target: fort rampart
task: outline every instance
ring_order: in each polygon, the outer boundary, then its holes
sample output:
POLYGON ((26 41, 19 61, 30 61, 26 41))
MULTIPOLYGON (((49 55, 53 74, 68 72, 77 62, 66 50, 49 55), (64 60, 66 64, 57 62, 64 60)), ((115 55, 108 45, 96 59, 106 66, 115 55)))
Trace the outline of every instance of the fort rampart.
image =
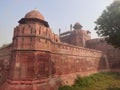
MULTIPOLYGON (((26 14, 25 18, 23 18, 19 21, 19 25, 14 29, 14 33, 13 40, 12 44, 11 44, 0 49, 0 62, 2 62, 0 65, 1 68, 6 67, 4 68, 6 69, 0 69, 1 70, 0 74, 3 76, 6 76, 3 81, 1 80, 0 80, 2 85, 0 86, 0 90, 57 90, 58 86, 67 84, 69 85, 73 84, 74 80, 75 79, 77 75, 84 76, 92 74, 92 73, 108 71, 113 68, 109 67, 112 65, 108 57, 111 54, 107 54, 105 51, 95 50, 95 44, 93 48, 91 43, 90 45, 90 41, 87 45, 86 41, 90 39, 88 33, 83 31, 82 29, 80 32, 79 27, 81 27, 78 23, 75 30, 74 31, 74 36, 72 33, 72 40, 73 45, 68 43, 64 43, 61 41, 59 36, 53 33, 52 32, 48 24, 41 15, 38 11, 34 10, 26 14), (5 71, 5 74, 1 74, 4 73, 5 71), (8 67, 7 69, 6 66, 8 67)), ((117 67, 114 71, 118 69, 117 67)))
POLYGON ((12 51, 11 53, 12 48, 10 43, 9 45, 4 45, 4 46, 0 48, 0 85, 4 82, 6 81, 9 69, 10 62, 11 56, 12 51))

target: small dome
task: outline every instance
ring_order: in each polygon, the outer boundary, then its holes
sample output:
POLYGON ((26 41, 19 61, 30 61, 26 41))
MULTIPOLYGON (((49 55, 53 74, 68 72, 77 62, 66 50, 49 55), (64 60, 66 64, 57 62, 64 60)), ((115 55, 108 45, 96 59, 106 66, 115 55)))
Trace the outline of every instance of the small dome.
POLYGON ((44 16, 38 11, 37 10, 33 10, 29 12, 25 15, 25 18, 35 18, 39 19, 44 20, 44 16))
POLYGON ((73 28, 76 29, 81 29, 82 27, 82 25, 81 24, 77 22, 77 24, 76 22, 73 28))

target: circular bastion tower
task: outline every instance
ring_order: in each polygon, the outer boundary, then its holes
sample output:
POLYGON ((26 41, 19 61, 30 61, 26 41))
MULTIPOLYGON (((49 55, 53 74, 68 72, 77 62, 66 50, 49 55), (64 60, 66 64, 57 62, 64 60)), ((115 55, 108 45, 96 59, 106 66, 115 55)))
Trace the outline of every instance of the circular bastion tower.
POLYGON ((46 85, 46 82, 49 82, 49 77, 53 74, 51 71, 51 67, 49 63, 51 63, 50 58, 50 53, 52 49, 52 42, 60 42, 59 37, 51 32, 50 28, 49 27, 48 22, 45 21, 44 17, 40 12, 36 10, 32 10, 26 14, 24 18, 23 18, 19 21, 19 25, 15 27, 14 32, 12 47, 12 54, 11 59, 10 70, 8 78, 6 82, 3 86, 1 90, 51 90, 49 89, 44 89, 50 85, 46 85), (45 83, 44 84, 44 85, 41 84, 45 83))

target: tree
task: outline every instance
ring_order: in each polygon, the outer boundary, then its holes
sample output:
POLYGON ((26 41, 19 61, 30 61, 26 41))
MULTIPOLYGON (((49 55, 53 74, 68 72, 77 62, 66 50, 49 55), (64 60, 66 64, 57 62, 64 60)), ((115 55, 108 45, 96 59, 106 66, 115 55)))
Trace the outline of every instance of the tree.
POLYGON ((95 29, 98 35, 101 37, 106 38, 104 39, 108 42, 107 43, 112 45, 117 48, 120 48, 120 0, 115 0, 112 4, 105 9, 101 15, 96 21, 95 23, 96 23, 95 29))

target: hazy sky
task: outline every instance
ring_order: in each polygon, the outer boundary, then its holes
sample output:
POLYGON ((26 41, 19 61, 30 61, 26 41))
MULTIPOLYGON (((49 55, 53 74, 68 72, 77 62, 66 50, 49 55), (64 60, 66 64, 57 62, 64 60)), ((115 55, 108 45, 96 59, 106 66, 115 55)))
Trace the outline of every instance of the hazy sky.
POLYGON ((69 29, 70 24, 73 24, 73 26, 75 22, 80 22, 80 23, 83 27, 83 29, 90 30, 92 33, 92 38, 97 37, 96 33, 95 35, 94 26, 95 26, 94 21, 100 16, 102 12, 113 0, 1 0, 0 3, 0 12, 1 10, 0 17, 0 46, 5 43, 9 43, 12 42, 13 31, 14 27, 15 27, 18 25, 18 21, 23 17, 24 17, 26 13, 34 9, 38 9, 44 16, 46 21, 48 21, 49 24, 52 29, 53 32, 58 33, 58 29, 61 28, 62 32, 63 32, 69 29))

